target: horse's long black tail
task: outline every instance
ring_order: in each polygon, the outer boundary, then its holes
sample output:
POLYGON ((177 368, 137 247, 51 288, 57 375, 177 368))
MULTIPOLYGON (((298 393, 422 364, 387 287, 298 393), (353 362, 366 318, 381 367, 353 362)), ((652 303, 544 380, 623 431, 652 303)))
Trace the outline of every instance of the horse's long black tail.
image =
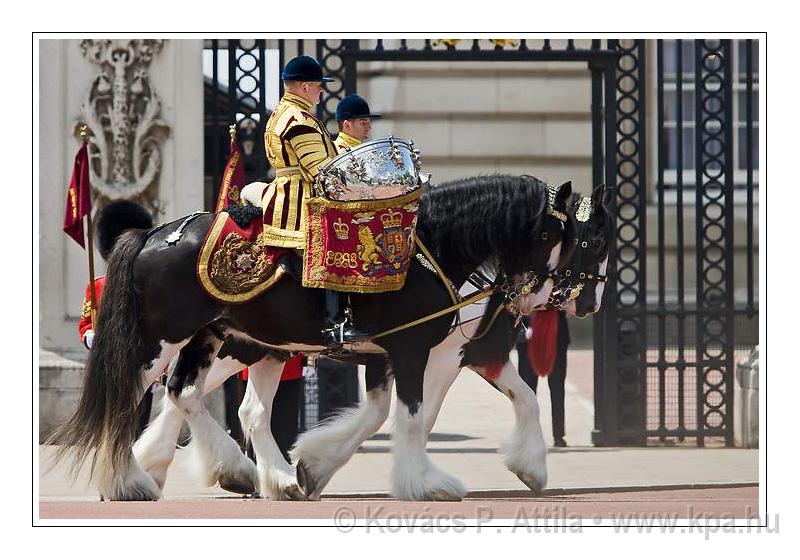
POLYGON ((130 451, 137 434, 137 406, 142 394, 141 379, 143 338, 139 300, 133 281, 133 263, 146 241, 146 230, 129 230, 120 237, 108 263, 107 278, 97 319, 95 339, 84 372, 84 381, 77 409, 71 417, 55 431, 49 442, 63 445, 54 456, 58 463, 69 451, 74 451, 73 475, 88 456, 92 454, 92 475, 98 458, 114 471, 125 470, 131 457, 130 451))

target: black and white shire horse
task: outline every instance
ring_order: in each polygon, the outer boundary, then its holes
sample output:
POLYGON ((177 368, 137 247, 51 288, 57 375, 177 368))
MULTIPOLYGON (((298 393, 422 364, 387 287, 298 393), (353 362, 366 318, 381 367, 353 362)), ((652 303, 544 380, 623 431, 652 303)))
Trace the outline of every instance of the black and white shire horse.
MULTIPOLYGON (((248 389, 262 405, 248 425, 268 423, 269 378, 276 372, 263 372, 264 356, 244 355, 258 347, 287 351, 324 352, 322 333, 322 291, 305 289, 289 278, 282 279, 271 290, 244 306, 224 305, 208 297, 195 278, 195 264, 198 252, 213 218, 204 215, 186 226, 184 239, 172 246, 165 239, 180 226, 178 221, 153 233, 131 232, 119 241, 111 259, 95 345, 88 359, 81 398, 76 412, 53 437, 64 445, 58 459, 74 448, 78 463, 93 454, 93 477, 103 498, 122 500, 148 500, 159 498, 159 485, 139 465, 130 450, 135 439, 136 409, 144 390, 177 353, 178 359, 168 384, 168 397, 189 422, 193 432, 213 430, 212 421, 201 401, 207 376, 213 362, 255 363, 248 389)), ((455 287, 460 287, 471 273, 481 268, 507 280, 511 290, 530 284, 531 277, 545 278, 548 272, 534 269, 542 250, 547 197, 545 185, 532 177, 491 176, 451 182, 429 190, 421 199, 417 231, 455 287)), ((397 386, 398 402, 395 435, 394 495, 411 499, 457 499, 466 493, 461 483, 432 465, 425 452, 425 428, 422 415, 423 377, 432 348, 446 339, 453 317, 452 313, 381 338, 356 350, 370 359, 379 385, 386 386, 387 367, 397 386)), ((378 333, 448 307, 452 302, 443 281, 414 261, 403 289, 395 293, 351 295, 351 305, 357 326, 369 332, 378 333)), ((325 481, 300 456, 297 460, 305 492, 312 495, 325 481)), ((233 489, 248 476, 246 472, 234 472, 227 486, 233 489)), ((516 300, 520 313, 529 312, 523 297, 516 300)), ((600 208, 602 195, 595 193, 593 207, 600 208)), ((258 436, 250 430, 258 454, 258 436)), ((260 443, 275 445, 270 436, 260 443)), ((208 453, 219 453, 212 442, 208 453)), ((593 265, 588 257, 581 257, 588 267, 593 265)), ((224 473, 217 480, 225 487, 224 473)), ((608 236, 600 240, 605 249, 608 236)))
MULTIPOLYGON (((376 431, 388 416, 393 379, 383 360, 372 358, 366 364, 367 397, 357 408, 344 411, 314 429, 303 434, 292 452, 303 488, 298 488, 294 467, 286 462, 279 450, 270 431, 271 406, 285 358, 259 345, 249 345, 227 339, 220 351, 226 358, 216 360, 206 379, 204 390, 210 392, 244 366, 250 366, 250 381, 239 412, 242 425, 256 452, 260 494, 273 499, 317 499, 332 476, 352 455, 362 442, 376 431), (237 360, 229 361, 230 355, 238 355, 237 360)), ((505 295, 499 292, 486 301, 473 305, 484 310, 452 330, 445 340, 431 350, 424 377, 423 400, 424 429, 426 434, 432 429, 445 395, 463 366, 477 371, 495 388, 508 397, 514 409, 516 424, 511 440, 503 448, 505 465, 536 493, 546 484, 546 447, 539 422, 539 410, 535 394, 519 376, 509 358, 518 330, 515 316, 504 307, 505 295)), ((525 297, 524 307, 535 308, 549 300, 565 299, 559 294, 573 289, 568 280, 576 270, 575 279, 586 281, 574 266, 580 258, 587 273, 605 273, 607 250, 601 240, 611 238, 611 218, 601 211, 585 224, 576 223, 575 217, 580 197, 574 195, 569 220, 565 225, 551 215, 546 216, 541 236, 560 252, 559 240, 574 249, 562 251, 559 268, 562 279, 551 297, 552 279, 548 278, 540 291, 525 297), (582 254, 573 252, 579 242, 582 254)), ((214 421, 207 430, 189 417, 193 430, 193 443, 199 450, 209 486, 216 483, 235 492, 250 493, 256 485, 253 465, 214 421)), ((181 411, 166 398, 160 413, 134 447, 134 456, 162 489, 183 421, 181 411)), ((583 316, 597 310, 603 294, 593 285, 573 302, 568 302, 571 312, 583 316)), ((570 191, 567 183, 555 202, 555 209, 565 213, 564 196, 570 191)), ((550 259, 546 242, 540 259, 550 259)))

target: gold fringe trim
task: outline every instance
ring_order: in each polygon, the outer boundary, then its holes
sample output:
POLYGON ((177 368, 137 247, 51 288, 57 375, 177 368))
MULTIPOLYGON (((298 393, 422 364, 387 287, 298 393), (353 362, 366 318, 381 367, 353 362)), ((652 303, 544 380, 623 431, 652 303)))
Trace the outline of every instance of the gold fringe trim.
POLYGON ((213 297, 221 302, 237 304, 246 302, 260 295, 272 287, 276 282, 282 278, 284 271, 282 267, 277 266, 272 276, 264 282, 245 292, 238 294, 229 294, 219 289, 211 279, 209 270, 210 262, 210 256, 216 243, 220 236, 228 217, 228 213, 220 213, 215 219, 205 241, 198 259, 197 268, 198 277, 204 289, 213 297))

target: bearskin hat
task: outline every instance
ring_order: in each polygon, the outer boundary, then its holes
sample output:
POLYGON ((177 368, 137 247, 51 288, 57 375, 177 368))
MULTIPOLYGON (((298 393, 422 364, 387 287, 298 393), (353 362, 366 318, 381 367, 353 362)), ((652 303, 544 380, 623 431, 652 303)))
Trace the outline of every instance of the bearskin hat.
POLYGON ((97 246, 103 259, 107 260, 111 253, 118 237, 125 231, 129 229, 149 229, 153 227, 153 221, 150 212, 138 203, 126 200, 110 202, 100 213, 96 223, 97 246))

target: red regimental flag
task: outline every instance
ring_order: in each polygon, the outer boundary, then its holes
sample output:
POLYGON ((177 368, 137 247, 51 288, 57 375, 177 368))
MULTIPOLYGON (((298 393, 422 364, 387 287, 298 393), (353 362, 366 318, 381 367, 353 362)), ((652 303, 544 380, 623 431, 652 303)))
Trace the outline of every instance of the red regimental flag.
POLYGON ((218 212, 231 205, 237 205, 241 204, 240 199, 241 188, 244 187, 245 177, 243 160, 235 137, 232 137, 230 144, 230 154, 229 159, 224 171, 220 187, 220 189, 215 211, 218 212))
POLYGON ((63 230, 81 246, 85 248, 83 226, 83 219, 91 210, 91 190, 89 176, 88 144, 84 142, 76 155, 70 184, 68 188, 63 230))

